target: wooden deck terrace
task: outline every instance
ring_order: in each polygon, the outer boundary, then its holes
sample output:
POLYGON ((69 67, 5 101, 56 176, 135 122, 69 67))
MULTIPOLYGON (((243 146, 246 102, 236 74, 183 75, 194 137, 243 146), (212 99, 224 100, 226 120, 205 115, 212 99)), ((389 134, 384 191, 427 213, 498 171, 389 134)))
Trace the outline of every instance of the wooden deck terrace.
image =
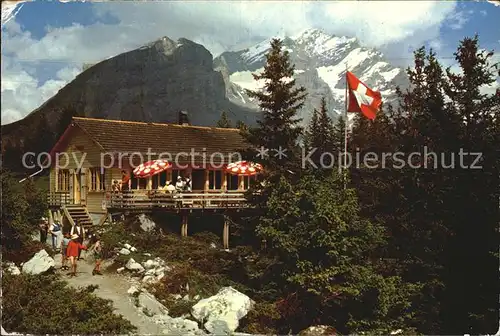
MULTIPOLYGON (((170 193, 159 190, 135 190, 128 191, 108 193, 105 199, 106 207, 109 212, 149 212, 154 211, 177 212, 181 210, 204 210, 216 212, 222 210, 248 208, 249 206, 243 192, 239 191, 215 192, 212 191, 208 192, 199 191, 175 193, 170 193)), ((75 204, 69 192, 54 192, 48 194, 48 203, 50 208, 59 208, 68 205, 75 204)), ((84 200, 80 204, 85 205, 84 200)))
POLYGON ((141 192, 133 191, 129 192, 112 193, 108 201, 108 210, 114 212, 118 211, 137 212, 162 211, 178 212, 181 210, 211 210, 215 211, 219 210, 247 208, 249 206, 243 192, 207 192, 209 193, 197 192, 167 193, 160 191, 141 192))

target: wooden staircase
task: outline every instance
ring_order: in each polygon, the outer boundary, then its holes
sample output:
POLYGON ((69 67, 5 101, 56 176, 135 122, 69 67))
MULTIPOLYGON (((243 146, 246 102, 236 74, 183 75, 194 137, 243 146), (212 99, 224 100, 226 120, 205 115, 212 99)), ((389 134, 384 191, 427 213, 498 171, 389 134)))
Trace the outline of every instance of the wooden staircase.
POLYGON ((86 207, 81 205, 66 205, 62 207, 64 214, 73 227, 77 221, 80 221, 83 227, 87 229, 93 226, 93 222, 88 211, 86 207))

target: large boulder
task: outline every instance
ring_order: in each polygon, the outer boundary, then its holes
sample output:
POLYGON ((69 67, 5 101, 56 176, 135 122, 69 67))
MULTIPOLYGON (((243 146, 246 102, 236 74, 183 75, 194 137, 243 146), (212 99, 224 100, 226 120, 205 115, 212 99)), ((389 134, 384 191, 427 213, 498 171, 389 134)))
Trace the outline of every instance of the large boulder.
POLYGON ((311 326, 299 332, 298 336, 332 336, 339 335, 336 329, 333 327, 325 325, 318 325, 316 326, 311 326))
POLYGON ((144 214, 140 214, 138 217, 138 219, 140 224, 140 228, 144 231, 146 232, 154 230, 156 226, 155 222, 153 221, 148 217, 144 214))
POLYGON ((22 266, 22 272, 30 274, 41 274, 47 272, 55 267, 55 262, 53 258, 49 256, 49 254, 44 250, 42 250, 37 253, 27 262, 22 266))
POLYGON ((226 334, 234 332, 239 327, 239 320, 245 316, 252 308, 254 303, 250 298, 231 287, 225 287, 219 291, 216 295, 206 299, 200 300, 197 304, 193 306, 191 312, 194 318, 200 322, 205 322, 204 326, 210 333, 217 334, 226 334))
POLYGON ((146 310, 148 314, 152 316, 155 315, 159 315, 168 314, 168 310, 164 305, 157 301, 155 297, 149 293, 143 292, 141 292, 138 297, 138 302, 139 306, 146 310))

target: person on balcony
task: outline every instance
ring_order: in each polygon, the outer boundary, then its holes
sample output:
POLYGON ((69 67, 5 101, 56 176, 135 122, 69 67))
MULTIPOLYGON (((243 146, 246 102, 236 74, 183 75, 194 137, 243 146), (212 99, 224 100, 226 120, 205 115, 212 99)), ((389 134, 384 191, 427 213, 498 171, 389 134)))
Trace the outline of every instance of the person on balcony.
POLYGON ((121 191, 128 191, 129 189, 130 174, 126 173, 128 172, 124 170, 122 170, 122 176, 121 187, 121 191))
POLYGON ((190 192, 192 191, 191 178, 189 177, 187 177, 184 185, 184 191, 186 192, 190 192))
POLYGON ((176 186, 175 184, 176 191, 180 193, 181 192, 184 190, 185 183, 180 175, 179 177, 178 175, 177 179, 176 186))
POLYGON ((168 193, 171 194, 173 194, 176 190, 176 188, 173 183, 174 182, 168 181, 164 187, 163 190, 168 193))
POLYGON ((113 180, 112 188, 112 192, 117 193, 120 191, 120 184, 118 180, 113 180))
POLYGON ((128 192, 130 189, 129 187, 130 175, 127 171, 123 170, 122 171, 121 190, 123 193, 124 191, 123 200, 123 205, 125 206, 127 205, 128 193, 128 192))

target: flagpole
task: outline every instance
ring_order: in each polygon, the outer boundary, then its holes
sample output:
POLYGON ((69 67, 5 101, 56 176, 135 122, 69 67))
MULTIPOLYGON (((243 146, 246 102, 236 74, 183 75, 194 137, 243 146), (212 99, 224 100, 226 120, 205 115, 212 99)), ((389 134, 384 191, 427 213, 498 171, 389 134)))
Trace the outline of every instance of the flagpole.
POLYGON ((345 120, 344 141, 344 170, 345 168, 344 175, 344 189, 346 189, 347 185, 347 139, 348 119, 348 84, 347 75, 348 67, 346 62, 345 86, 345 120))

